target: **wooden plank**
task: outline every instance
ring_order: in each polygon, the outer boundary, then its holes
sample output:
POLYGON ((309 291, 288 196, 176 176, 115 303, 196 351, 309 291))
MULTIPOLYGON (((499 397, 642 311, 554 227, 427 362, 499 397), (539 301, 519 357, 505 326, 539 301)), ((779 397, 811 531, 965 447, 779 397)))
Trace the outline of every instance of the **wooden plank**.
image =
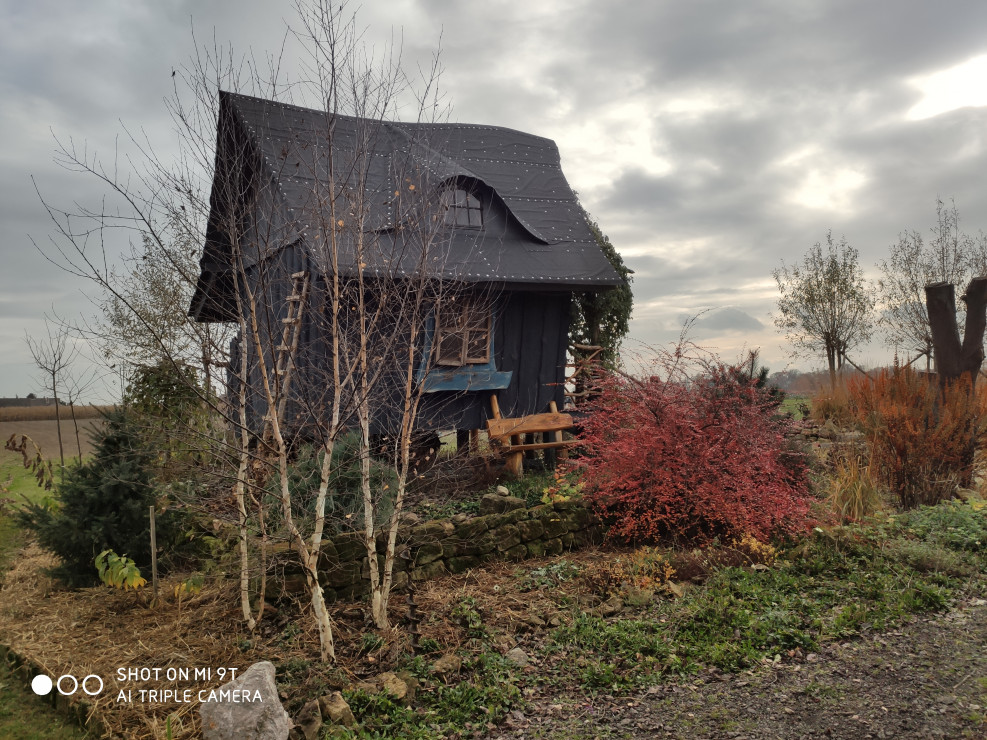
POLYGON ((500 390, 507 388, 511 382, 512 371, 477 370, 466 368, 458 368, 453 371, 434 369, 430 370, 424 379, 424 392, 429 393, 447 391, 477 391, 500 390))
POLYGON ((502 437, 510 435, 520 435, 530 433, 550 432, 568 429, 573 426, 572 418, 569 414, 559 413, 543 413, 518 418, 496 419, 491 419, 487 421, 488 434, 492 437, 502 437))
POLYGON ((533 450, 540 450, 558 448, 566 448, 580 444, 580 440, 571 439, 560 442, 553 441, 537 443, 505 444, 501 449, 506 452, 511 453, 518 451, 533 450))

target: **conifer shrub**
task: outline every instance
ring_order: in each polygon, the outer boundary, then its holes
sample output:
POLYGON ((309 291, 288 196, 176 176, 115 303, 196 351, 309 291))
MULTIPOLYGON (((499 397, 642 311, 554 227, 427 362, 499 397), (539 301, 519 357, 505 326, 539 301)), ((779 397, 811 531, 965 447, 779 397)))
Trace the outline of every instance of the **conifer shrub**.
MULTIPOLYGON (((149 507, 157 503, 157 492, 152 478, 153 456, 142 444, 140 435, 125 412, 116 410, 107 414, 105 424, 94 430, 94 453, 86 462, 66 470, 64 482, 57 484, 52 502, 45 504, 28 503, 18 512, 19 523, 35 531, 41 547, 57 555, 62 561, 51 573, 70 586, 88 586, 97 582, 95 559, 101 552, 110 549, 133 560, 138 568, 144 570, 150 567, 149 507)), ((164 511, 156 515, 156 531, 159 550, 168 551, 177 531, 174 511, 164 511)))
POLYGON ((872 378, 857 377, 847 383, 857 421, 865 432, 871 448, 871 465, 904 509, 935 504, 952 496, 958 485, 969 486, 972 476, 973 454, 987 436, 987 394, 975 392, 968 379, 962 378, 942 390, 936 380, 908 368, 883 369, 872 378))
POLYGON ((684 362, 681 346, 672 353, 661 353, 655 361, 655 374, 640 380, 614 374, 602 380, 603 390, 584 426, 585 496, 610 527, 610 537, 641 543, 665 540, 702 544, 717 538, 743 538, 746 534, 764 542, 774 536, 805 530, 809 522, 809 495, 805 460, 787 445, 784 434, 791 420, 775 414, 779 401, 752 376, 720 363, 705 364, 697 377, 684 362))
MULTIPOLYGON (((361 461, 361 449, 358 432, 349 432, 337 439, 334 446, 325 509, 327 531, 334 534, 363 527, 364 506, 362 494, 361 461)), ((288 484, 291 495, 293 516, 297 526, 307 533, 314 524, 314 511, 319 484, 323 457, 322 449, 308 445, 301 445, 288 466, 288 484)), ((393 499, 397 489, 397 474, 395 469, 379 458, 370 456, 370 486, 373 491, 383 492, 377 509, 375 525, 380 526, 389 519, 393 510, 393 499)), ((281 510, 279 482, 277 476, 271 476, 264 493, 268 511, 268 526, 271 531, 278 531, 283 524, 283 515, 281 510)))

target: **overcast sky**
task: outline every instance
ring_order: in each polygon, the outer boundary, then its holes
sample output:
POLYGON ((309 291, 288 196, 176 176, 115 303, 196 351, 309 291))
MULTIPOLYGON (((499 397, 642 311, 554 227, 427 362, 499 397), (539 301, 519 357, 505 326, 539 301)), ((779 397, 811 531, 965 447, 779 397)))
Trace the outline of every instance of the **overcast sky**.
MULTIPOLYGON (((784 260, 791 264, 831 229, 857 247, 868 273, 905 228, 927 232, 934 223, 936 198, 953 199, 969 233, 987 228, 987 4, 981 0, 662 0, 562 2, 414 0, 366 0, 358 14, 369 42, 378 48, 391 36, 402 36, 405 65, 426 64, 441 40, 442 84, 455 121, 506 126, 552 138, 559 144, 567 178, 634 271, 635 306, 629 347, 665 342, 678 334, 683 318, 707 308, 694 337, 731 359, 756 346, 774 371, 791 362, 771 319, 777 292, 771 273, 784 260)), ((0 188, 0 396, 40 392, 23 334, 43 331, 44 313, 73 319, 95 313, 84 282, 51 266, 31 243, 46 244, 52 229, 32 183, 55 205, 99 201, 98 183, 53 164, 54 137, 85 145, 112 166, 115 137, 141 129, 162 159, 172 155, 176 139, 163 100, 171 91, 173 69, 181 69, 193 53, 192 24, 200 41, 216 39, 242 54, 277 50, 295 15, 292 3, 269 0, 56 1, 0 2, 0 188)), ((858 362, 884 362, 888 353, 877 345, 860 351, 858 362)), ((290 45, 282 66, 290 76, 297 61, 290 45)), ((820 360, 803 360, 799 367, 822 366, 820 360)))

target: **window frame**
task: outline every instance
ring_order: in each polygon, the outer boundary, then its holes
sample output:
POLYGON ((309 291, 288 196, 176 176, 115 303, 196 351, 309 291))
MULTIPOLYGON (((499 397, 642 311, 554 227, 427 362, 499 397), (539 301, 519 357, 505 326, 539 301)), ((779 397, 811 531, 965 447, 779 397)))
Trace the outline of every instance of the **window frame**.
POLYGON ((442 210, 442 222, 446 227, 469 229, 481 229, 483 225, 483 204, 476 192, 459 184, 453 184, 440 191, 439 203, 442 210))
POLYGON ((491 362, 492 319, 493 307, 474 298, 464 298, 441 306, 436 310, 435 333, 435 366, 445 368, 468 367, 472 365, 483 365, 491 362), (478 346, 482 341, 482 351, 478 351, 478 346), (445 349, 443 345, 449 345, 450 349, 445 349))

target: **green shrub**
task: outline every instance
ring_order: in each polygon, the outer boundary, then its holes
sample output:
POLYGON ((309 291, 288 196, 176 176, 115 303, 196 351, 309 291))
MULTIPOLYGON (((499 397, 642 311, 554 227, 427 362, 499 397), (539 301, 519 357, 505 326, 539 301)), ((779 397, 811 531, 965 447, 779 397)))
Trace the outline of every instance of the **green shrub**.
POLYGON ((223 424, 204 401, 206 394, 198 379, 197 371, 188 365, 163 362, 156 365, 138 367, 124 393, 123 404, 132 427, 153 461, 155 478, 161 482, 188 478, 190 470, 198 471, 215 459, 223 447, 223 424))
MULTIPOLYGON (((326 504, 326 530, 329 535, 362 527, 364 509, 362 500, 359 433, 353 432, 343 436, 335 443, 326 504)), ((323 458, 321 450, 310 445, 300 447, 288 469, 288 484, 293 506, 292 515, 303 528, 313 520, 323 458)), ((377 526, 390 519, 393 508, 393 496, 397 486, 397 475, 394 468, 374 457, 370 457, 370 484, 376 500, 377 526)), ((267 508, 270 513, 268 527, 276 531, 282 519, 278 475, 268 481, 266 489, 267 508)))
MULTIPOLYGON (((99 552, 110 549, 129 555, 140 569, 150 569, 149 507, 157 503, 157 494, 151 474, 153 462, 126 412, 116 410, 106 415, 106 423, 94 432, 94 455, 84 463, 67 469, 64 482, 56 486, 53 500, 48 504, 28 503, 18 511, 18 522, 36 532, 40 546, 56 554, 62 561, 51 574, 71 586, 91 585, 98 581, 94 561, 99 552)), ((166 511, 156 515, 156 532, 159 549, 168 550, 178 529, 174 512, 166 511)))

